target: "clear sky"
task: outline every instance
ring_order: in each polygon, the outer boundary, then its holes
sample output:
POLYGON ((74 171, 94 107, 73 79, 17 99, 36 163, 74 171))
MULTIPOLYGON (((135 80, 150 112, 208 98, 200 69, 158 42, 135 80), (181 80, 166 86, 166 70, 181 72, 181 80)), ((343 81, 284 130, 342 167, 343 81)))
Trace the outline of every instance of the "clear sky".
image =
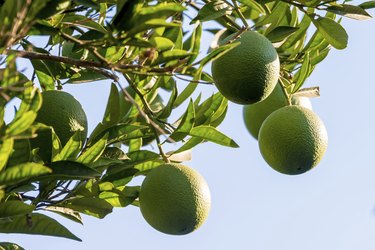
MULTIPOLYGON (((198 170, 205 178, 210 186, 212 197, 212 208, 209 218, 201 228, 191 234, 184 236, 169 236, 156 231, 146 223, 137 207, 119 208, 102 220, 84 216, 84 226, 59 218, 62 223, 83 240, 83 242, 51 237, 1 234, 0 241, 10 241, 18 243, 28 250, 128 249, 179 250, 227 249, 278 250, 355 250, 375 250, 375 146, 375 112, 375 61, 375 20, 359 21, 344 18, 343 24, 349 35, 348 49, 340 51, 333 49, 326 60, 320 64, 304 86, 320 86, 322 97, 313 99, 313 109, 321 118, 327 127, 329 138, 329 145, 325 156, 319 165, 310 172, 297 176, 288 176, 277 173, 266 164, 259 153, 257 142, 246 132, 242 119, 242 106, 230 103, 227 117, 219 129, 231 137, 240 145, 239 149, 228 148, 209 143, 196 147, 193 152, 193 160, 185 164, 198 170)), ((97 122, 101 120, 109 90, 109 82, 100 82, 66 87, 65 89, 79 99, 87 112, 91 131, 97 122)), ((207 94, 217 91, 211 86, 206 86, 201 89, 207 94)), ((204 39, 206 49, 212 37, 207 36, 204 39)))

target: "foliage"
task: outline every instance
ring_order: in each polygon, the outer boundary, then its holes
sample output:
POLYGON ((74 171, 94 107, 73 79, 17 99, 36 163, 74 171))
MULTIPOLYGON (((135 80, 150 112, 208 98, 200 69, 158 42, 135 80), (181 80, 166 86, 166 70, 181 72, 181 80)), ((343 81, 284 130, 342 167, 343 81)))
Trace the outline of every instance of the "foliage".
MULTIPOLYGON (((182 162, 190 159, 190 152, 195 146, 208 141, 230 147, 239 147, 233 140, 216 129, 225 118, 228 101, 218 92, 204 100, 198 93, 200 84, 212 84, 210 73, 205 71, 205 66, 235 46, 232 42, 219 47, 214 47, 207 53, 201 51, 202 34, 206 32, 214 33, 219 31, 205 28, 207 22, 216 22, 218 29, 225 28, 240 35, 249 28, 266 36, 276 48, 280 59, 281 66, 279 79, 289 97, 296 95, 317 96, 317 88, 303 89, 303 84, 318 64, 325 59, 331 48, 343 49, 347 46, 348 35, 340 23, 342 17, 363 20, 371 18, 367 11, 375 7, 374 1, 365 2, 357 6, 348 2, 309 0, 243 0, 185 1, 97 0, 0 0, 0 51, 1 55, 0 87, 0 233, 19 233, 48 235, 80 240, 61 224, 43 213, 48 210, 78 223, 82 223, 81 213, 103 219, 115 207, 138 206, 138 187, 130 184, 134 177, 147 174, 149 170, 165 162, 182 162), (36 149, 32 149, 29 140, 48 127, 34 121, 42 102, 41 90, 64 89, 64 85, 98 81, 105 79, 112 81, 111 90, 104 116, 89 136, 83 147, 73 138, 62 148, 57 136, 52 132, 52 151, 54 155, 52 162, 42 162, 36 149), (5 108, 9 108, 15 99, 22 100, 10 122, 4 122, 5 108), (33 74, 27 76, 16 66, 19 58, 29 59, 33 74), (168 152, 163 151, 166 146, 174 146, 175 150, 168 152), (146 146, 150 141, 158 150, 151 150, 146 146)), ((2 241, 1 249, 23 249, 18 245, 2 241)))

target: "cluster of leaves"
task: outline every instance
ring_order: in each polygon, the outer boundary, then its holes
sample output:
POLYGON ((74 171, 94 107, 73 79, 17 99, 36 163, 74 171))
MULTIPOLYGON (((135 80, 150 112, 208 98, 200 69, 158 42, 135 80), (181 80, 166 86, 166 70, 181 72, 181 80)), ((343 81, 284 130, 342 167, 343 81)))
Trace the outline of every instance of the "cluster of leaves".
MULTIPOLYGON (((212 84, 212 78, 204 69, 208 63, 237 45, 230 43, 214 48, 207 53, 201 53, 202 33, 219 31, 203 29, 205 22, 216 22, 220 29, 225 28, 240 35, 247 29, 253 29, 265 35, 276 46, 281 62, 280 81, 289 95, 318 95, 317 88, 302 89, 304 82, 314 69, 327 55, 331 47, 342 49, 346 48, 348 36, 336 15, 357 19, 367 19, 371 17, 365 10, 375 7, 374 0, 357 6, 334 1, 248 0, 186 1, 98 0, 7 0, 0 2, 0 52, 3 57, 0 77, 0 233, 19 233, 48 235, 80 240, 57 221, 37 210, 53 212, 82 224, 81 213, 102 218, 111 212, 114 207, 137 205, 139 187, 128 184, 132 179, 167 161, 180 162, 190 159, 190 150, 199 144, 209 141, 225 146, 239 147, 233 140, 216 129, 225 118, 229 102, 218 92, 204 100, 198 92, 200 84, 212 84), (100 80, 112 80, 111 90, 103 120, 95 128, 83 146, 76 134, 62 147, 56 134, 52 133, 52 162, 42 162, 36 149, 31 148, 30 142, 42 129, 49 129, 46 125, 34 122, 42 102, 41 91, 63 88, 64 84, 77 84, 100 80), (15 98, 22 100, 12 120, 8 123, 4 122, 5 110, 15 98), (33 72, 29 78, 16 67, 17 58, 28 58, 33 72), (164 152, 165 145, 174 145, 175 151, 164 152), (148 143, 155 145, 155 150, 149 150, 148 143), (308 40, 307 31, 314 32, 308 40)), ((11 243, 0 243, 6 249, 22 249, 11 243)))

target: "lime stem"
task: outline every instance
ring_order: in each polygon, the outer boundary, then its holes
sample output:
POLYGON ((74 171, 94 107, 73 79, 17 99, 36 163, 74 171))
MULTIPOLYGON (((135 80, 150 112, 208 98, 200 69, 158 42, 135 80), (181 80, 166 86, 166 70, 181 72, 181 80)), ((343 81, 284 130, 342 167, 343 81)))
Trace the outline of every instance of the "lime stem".
POLYGON ((236 0, 232 0, 233 4, 234 4, 234 8, 236 12, 239 16, 245 27, 246 28, 250 27, 249 26, 247 21, 243 14, 240 10, 240 8, 236 0))
POLYGON ((137 104, 133 97, 124 89, 118 81, 115 83, 122 89, 124 96, 125 96, 129 99, 132 104, 135 105, 138 110, 140 114, 146 121, 150 126, 155 136, 155 137, 159 151, 160 156, 162 157, 165 162, 169 163, 169 160, 167 156, 164 152, 162 146, 159 136, 161 134, 166 134, 166 131, 159 126, 154 120, 154 115, 152 111, 149 106, 148 102, 136 87, 133 82, 127 74, 123 74, 125 78, 129 84, 139 96, 145 108, 144 112, 141 107, 137 104))
POLYGON ((288 93, 285 87, 284 86, 281 82, 282 81, 278 81, 278 82, 280 85, 285 96, 289 106, 292 105, 291 98, 291 97, 288 93))

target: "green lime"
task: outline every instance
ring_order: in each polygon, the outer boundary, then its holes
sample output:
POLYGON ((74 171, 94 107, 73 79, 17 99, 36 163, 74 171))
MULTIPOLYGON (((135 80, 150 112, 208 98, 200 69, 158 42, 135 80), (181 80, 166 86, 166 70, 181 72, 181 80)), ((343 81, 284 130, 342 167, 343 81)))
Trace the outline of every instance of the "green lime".
POLYGON ((240 44, 212 62, 212 76, 216 86, 223 96, 234 103, 243 104, 252 104, 264 100, 273 90, 277 82, 279 76, 280 64, 278 54, 270 41, 262 35, 254 31, 246 31, 237 38, 237 34, 232 34, 222 40, 220 44, 224 44, 230 41, 236 42, 240 42, 240 44))
POLYGON ((263 157, 270 166, 278 172, 291 175, 295 175, 303 173, 311 169, 319 163, 326 151, 328 143, 328 138, 326 129, 320 118, 311 110, 301 106, 293 105, 291 106, 286 106, 277 110, 267 117, 263 123, 260 130, 258 139, 260 151, 263 157))
POLYGON ((182 235, 187 234, 195 230, 202 225, 208 216, 211 202, 210 197, 210 192, 207 184, 203 177, 196 171, 189 167, 179 164, 164 164, 150 171, 142 183, 139 196, 140 208, 142 215, 149 224, 157 230, 167 234, 178 235, 182 235))

